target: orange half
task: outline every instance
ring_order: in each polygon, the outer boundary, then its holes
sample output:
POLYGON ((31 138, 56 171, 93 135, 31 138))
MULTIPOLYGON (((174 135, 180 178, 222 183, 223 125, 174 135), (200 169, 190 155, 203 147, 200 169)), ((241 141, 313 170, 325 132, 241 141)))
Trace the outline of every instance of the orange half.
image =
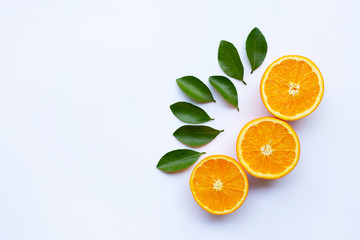
POLYGON ((236 147, 238 159, 247 172, 256 177, 267 179, 274 179, 282 177, 289 173, 296 165, 299 159, 300 153, 300 145, 299 140, 295 132, 289 124, 276 118, 270 117, 266 117, 262 118, 256 119, 246 124, 240 132, 238 137, 236 147))
POLYGON ((190 179, 190 187, 194 198, 199 205, 205 210, 213 214, 220 215, 231 213, 240 207, 246 198, 248 191, 248 180, 245 172, 242 168, 238 161, 230 157, 223 155, 215 155, 207 157, 197 164, 192 172, 190 179))
POLYGON ((296 120, 305 117, 314 111, 320 103, 322 99, 324 91, 324 85, 323 78, 319 69, 311 60, 305 57, 293 55, 289 55, 278 59, 271 64, 266 70, 262 78, 260 88, 261 95, 264 105, 270 113, 279 118, 285 120, 296 120))

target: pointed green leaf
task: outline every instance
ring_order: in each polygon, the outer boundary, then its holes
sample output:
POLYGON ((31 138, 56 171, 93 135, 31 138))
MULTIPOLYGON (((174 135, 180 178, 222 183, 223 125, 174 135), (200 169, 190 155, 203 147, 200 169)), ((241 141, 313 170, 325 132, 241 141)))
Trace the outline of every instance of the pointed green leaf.
POLYGON ((212 76, 208 78, 211 84, 224 98, 224 99, 232 105, 236 107, 239 112, 238 103, 238 97, 236 88, 232 82, 227 78, 223 76, 212 76))
POLYGON ((267 51, 267 44, 266 40, 264 36, 259 29, 255 27, 250 33, 247 38, 246 43, 246 50, 249 61, 252 69, 251 73, 259 67, 263 62, 265 58, 267 51))
POLYGON ((190 103, 186 102, 178 102, 171 105, 170 108, 173 113, 176 117, 182 121, 195 124, 198 123, 202 123, 206 122, 210 120, 215 120, 209 116, 203 109, 190 103))
POLYGON ((186 77, 179 78, 176 80, 179 87, 190 97, 198 101, 203 102, 208 102, 215 101, 209 88, 201 81, 197 78, 193 76, 184 76, 186 77))
POLYGON ((156 167, 160 170, 164 171, 165 172, 172 172, 184 169, 190 166, 196 162, 202 154, 206 154, 203 151, 202 153, 187 149, 177 149, 179 150, 174 150, 167 153, 160 159, 156 167))
POLYGON ((223 130, 217 130, 207 126, 200 126, 186 125, 179 128, 173 133, 174 137, 184 144, 194 147, 198 147, 206 144, 212 141, 219 133, 225 131, 223 130))
POLYGON ((218 52, 218 61, 221 68, 227 75, 233 78, 240 80, 246 85, 247 84, 243 81, 244 69, 237 50, 233 44, 224 40, 222 40, 219 47, 218 52))

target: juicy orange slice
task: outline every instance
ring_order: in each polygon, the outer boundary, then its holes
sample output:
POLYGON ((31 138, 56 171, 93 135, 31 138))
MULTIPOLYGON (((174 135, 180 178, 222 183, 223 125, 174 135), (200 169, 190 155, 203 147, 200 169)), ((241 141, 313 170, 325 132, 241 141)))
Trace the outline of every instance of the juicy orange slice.
POLYGON ((251 121, 245 125, 239 134, 236 147, 238 159, 247 172, 256 177, 267 179, 274 179, 282 177, 289 173, 297 164, 300 154, 300 145, 299 140, 295 132, 288 123, 278 119, 270 117, 265 117, 251 121))
POLYGON ((248 180, 245 172, 242 168, 239 162, 230 157, 222 155, 214 155, 206 158, 197 164, 191 175, 190 182, 190 187, 193 195, 196 201, 202 208, 211 213, 219 215, 231 213, 240 207, 246 198, 248 191, 248 180))
POLYGON ((275 116, 284 120, 296 120, 305 117, 314 111, 320 103, 324 92, 324 84, 322 75, 316 65, 309 59, 301 56, 291 55, 289 56, 285 56, 273 62, 266 70, 262 78, 260 88, 261 96, 264 104, 268 111, 275 116))

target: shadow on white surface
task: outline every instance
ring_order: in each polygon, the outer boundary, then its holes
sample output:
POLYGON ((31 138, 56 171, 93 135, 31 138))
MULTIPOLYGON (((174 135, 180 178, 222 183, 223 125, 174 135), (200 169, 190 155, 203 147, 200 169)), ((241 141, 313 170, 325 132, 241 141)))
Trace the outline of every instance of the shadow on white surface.
POLYGON ((263 179, 258 178, 254 177, 249 174, 248 173, 249 187, 249 191, 262 189, 266 188, 270 188, 276 185, 277 181, 275 178, 275 180, 263 179))
POLYGON ((298 120, 292 121, 287 121, 287 122, 298 134, 298 130, 300 133, 300 129, 302 131, 307 129, 309 125, 315 125, 316 123, 311 118, 313 117, 309 115, 309 116, 303 118, 298 120))
POLYGON ((209 224, 213 224, 212 223, 216 224, 216 225, 213 226, 217 226, 217 224, 223 223, 234 221, 236 218, 236 221, 240 221, 240 218, 247 216, 241 212, 246 210, 247 209, 242 206, 238 209, 232 213, 224 215, 218 215, 212 214, 206 211, 199 206, 197 206, 198 212, 193 215, 199 217, 203 220, 200 221, 205 221, 209 224))

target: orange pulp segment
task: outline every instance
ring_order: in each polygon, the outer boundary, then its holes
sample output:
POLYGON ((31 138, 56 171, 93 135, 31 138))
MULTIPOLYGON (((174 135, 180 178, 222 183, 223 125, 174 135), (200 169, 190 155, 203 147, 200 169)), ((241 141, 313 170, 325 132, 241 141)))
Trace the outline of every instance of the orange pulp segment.
POLYGON ((273 62, 266 70, 261 80, 260 89, 262 99, 265 106, 270 113, 279 118, 285 120, 296 120, 305 117, 314 111, 320 103, 322 99, 324 91, 324 85, 323 78, 320 71, 314 63, 309 59, 301 56, 289 55, 290 56, 285 56, 273 62))
POLYGON ((246 198, 248 191, 248 180, 245 172, 242 168, 239 162, 230 157, 223 155, 214 155, 206 158, 197 164, 192 172, 190 180, 190 186, 193 196, 198 204, 205 210, 213 214, 219 215, 231 213, 240 207, 246 198))
POLYGON ((300 154, 300 145, 299 140, 295 132, 289 124, 281 120, 271 117, 265 117, 263 118, 259 118, 249 122, 241 130, 238 137, 236 147, 238 159, 247 172, 256 177, 267 179, 274 179, 282 177, 289 173, 297 164, 300 154))

